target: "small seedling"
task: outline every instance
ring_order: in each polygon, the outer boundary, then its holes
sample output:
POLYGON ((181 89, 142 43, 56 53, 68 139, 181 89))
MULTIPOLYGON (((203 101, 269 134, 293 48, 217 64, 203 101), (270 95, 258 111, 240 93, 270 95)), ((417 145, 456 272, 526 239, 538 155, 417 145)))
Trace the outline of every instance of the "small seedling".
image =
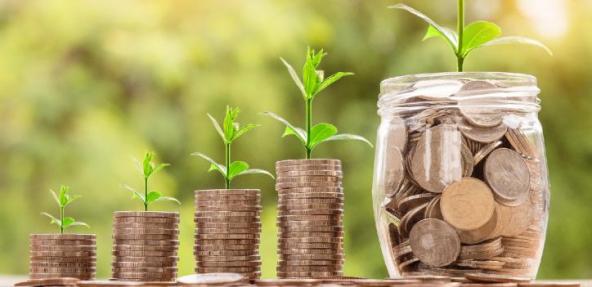
POLYGON ((191 154, 200 157, 204 159, 210 163, 209 172, 213 171, 217 171, 224 177, 226 189, 230 189, 232 180, 238 176, 249 174, 262 174, 270 176, 271 178, 275 177, 269 172, 262 169, 251 169, 248 163, 241 161, 231 161, 231 151, 232 143, 240 137, 258 126, 254 124, 247 124, 241 127, 236 120, 240 111, 239 108, 232 108, 227 106, 225 118, 221 127, 214 117, 209 114, 208 115, 213 125, 223 141, 225 148, 225 164, 219 164, 211 158, 204 154, 197 152, 191 154))
POLYGON ((124 185, 125 188, 132 192, 132 198, 136 198, 140 199, 143 203, 145 211, 148 211, 149 204, 159 201, 171 201, 175 202, 180 205, 181 204, 177 199, 172 197, 164 196, 158 191, 149 191, 148 184, 150 177, 169 165, 166 163, 156 164, 152 162, 154 155, 152 152, 146 152, 142 163, 137 163, 140 170, 143 176, 144 182, 144 192, 143 194, 137 191, 133 188, 127 185, 124 185))
POLYGON ((81 197, 78 195, 70 195, 70 187, 63 185, 60 188, 58 193, 50 189, 52 196, 58 205, 59 209, 59 219, 46 212, 41 213, 51 219, 50 224, 56 224, 59 228, 61 234, 63 234, 65 229, 74 226, 82 226, 89 227, 87 223, 77 221, 72 217, 65 216, 65 208, 74 201, 81 197))
POLYGON ((304 146, 306 153, 306 158, 310 160, 312 151, 320 144, 327 141, 346 140, 355 140, 362 141, 372 146, 368 140, 360 136, 351 134, 338 134, 338 130, 334 125, 327 123, 319 123, 313 126, 312 121, 312 105, 314 100, 318 95, 321 92, 344 77, 353 75, 353 73, 345 72, 338 72, 326 78, 322 70, 318 70, 320 64, 323 58, 327 55, 322 49, 318 51, 308 48, 304 65, 302 71, 302 81, 293 67, 286 61, 282 58, 281 60, 286 67, 292 79, 300 91, 305 102, 305 129, 297 127, 275 113, 269 112, 263 113, 283 123, 286 127, 282 137, 291 135, 296 137, 304 146))
POLYGON ((465 0, 458 0, 457 31, 441 26, 424 14, 404 4, 398 4, 388 7, 391 8, 404 10, 411 13, 420 18, 429 24, 429 26, 423 40, 434 38, 441 38, 445 40, 453 50, 457 58, 457 67, 459 72, 463 72, 463 67, 465 60, 470 53, 477 48, 510 44, 523 44, 535 46, 543 49, 552 56, 551 50, 539 41, 521 36, 501 36, 502 32, 500 27, 494 23, 486 21, 475 21, 465 26, 465 0))

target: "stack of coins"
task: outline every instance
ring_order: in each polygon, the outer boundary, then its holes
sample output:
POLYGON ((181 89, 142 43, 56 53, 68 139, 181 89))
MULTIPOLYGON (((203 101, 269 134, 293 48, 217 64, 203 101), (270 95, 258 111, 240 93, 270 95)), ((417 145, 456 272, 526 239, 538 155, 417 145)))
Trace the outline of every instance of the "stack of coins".
POLYGON ((284 160, 276 163, 278 202, 278 212, 277 223, 279 230, 279 240, 278 245, 279 261, 277 272, 279 278, 328 278, 342 276, 342 267, 344 262, 343 241, 343 210, 344 198, 343 193, 341 164, 340 160, 324 159, 314 160, 284 160))
POLYGON ((420 272, 441 275, 458 276, 468 272, 483 272, 534 277, 541 257, 548 201, 548 192, 541 133, 533 117, 518 109, 501 108, 508 97, 527 98, 524 94, 503 93, 504 86, 492 81, 472 80, 434 82, 439 88, 422 92, 421 87, 410 89, 408 96, 400 95, 406 105, 416 107, 396 114, 380 127, 378 162, 379 168, 375 193, 377 213, 380 217, 379 234, 388 240, 386 250, 400 274, 413 274, 420 272))
POLYGON ((195 192, 195 202, 196 208, 194 220, 196 227, 194 254, 197 262, 195 273, 237 273, 252 279, 259 278, 261 263, 259 252, 259 244, 261 228, 260 214, 262 209, 261 204, 260 191, 253 189, 219 189, 215 190, 200 190, 195 192))
POLYGON ((96 259, 96 238, 94 234, 30 234, 30 278, 37 279, 63 277, 71 277, 86 280, 94 279, 96 269, 95 265, 96 259))
POLYGON ((112 274, 113 279, 118 280, 143 281, 174 281, 177 274, 178 225, 179 221, 179 214, 175 212, 115 212, 113 216, 113 251, 112 274))

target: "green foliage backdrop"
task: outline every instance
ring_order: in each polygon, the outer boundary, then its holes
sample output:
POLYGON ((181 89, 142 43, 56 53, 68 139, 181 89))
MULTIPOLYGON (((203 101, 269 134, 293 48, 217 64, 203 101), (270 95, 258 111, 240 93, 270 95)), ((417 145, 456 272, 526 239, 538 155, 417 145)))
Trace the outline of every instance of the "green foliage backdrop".
MULTIPOLYGON (((111 213, 117 210, 142 210, 142 206, 120 187, 123 182, 140 188, 141 179, 133 165, 133 157, 141 158, 145 150, 155 150, 160 161, 173 164, 153 180, 154 188, 182 200, 180 274, 191 273, 194 265, 191 247, 193 243, 193 190, 224 186, 220 178, 206 173, 208 165, 189 154, 198 150, 222 160, 223 156, 219 137, 211 127, 206 112, 221 118, 226 104, 242 107, 242 121, 264 124, 235 145, 234 159, 248 161, 254 166, 273 170, 275 160, 305 156, 294 139, 279 139, 283 126, 257 113, 271 110, 302 126, 304 115, 302 101, 279 59, 280 55, 300 67, 307 44, 330 52, 323 66, 328 72, 349 71, 357 73, 327 90, 315 101, 315 121, 332 122, 342 131, 374 139, 377 125, 376 104, 379 82, 386 77, 404 74, 455 70, 455 62, 444 43, 436 41, 420 42, 426 27, 413 17, 385 8, 394 1, 329 0, 325 1, 258 0, 198 1, 0 1, 0 222, 0 274, 27 274, 28 233, 56 231, 39 212, 54 208, 48 189, 67 184, 84 197, 68 211, 74 216, 90 224, 98 239, 98 277, 110 275, 111 213)), ((540 116, 545 130, 552 187, 552 208, 546 249, 540 278, 592 277, 592 230, 589 226, 592 200, 592 80, 591 1, 566 1, 568 31, 559 38, 541 38, 515 0, 476 1, 469 1, 468 20, 477 15, 500 23, 507 35, 520 34, 540 38, 556 52, 553 58, 529 46, 478 50, 466 64, 466 70, 511 71, 534 74, 539 78, 543 102, 540 116)), ((346 274, 354 276, 385 277, 386 273, 378 245, 371 208, 371 184, 374 152, 361 143, 338 142, 319 147, 316 156, 341 158, 344 163, 346 198, 346 274)), ((256 176, 237 179, 235 186, 261 188, 264 196, 262 253, 264 278, 275 276, 275 194, 271 179, 256 176)), ((447 24, 454 23, 454 1, 405 1, 447 24)), ((179 208, 173 204, 157 203, 155 209, 172 210, 179 208)))

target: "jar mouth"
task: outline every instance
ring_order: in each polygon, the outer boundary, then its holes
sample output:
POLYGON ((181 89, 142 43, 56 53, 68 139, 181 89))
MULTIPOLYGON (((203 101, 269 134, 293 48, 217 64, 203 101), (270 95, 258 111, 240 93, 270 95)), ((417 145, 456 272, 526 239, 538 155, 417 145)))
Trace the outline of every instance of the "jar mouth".
POLYGON ((395 112, 399 109, 403 108, 408 111, 412 109, 423 109, 427 106, 453 107, 462 102, 464 106, 470 105, 513 110, 527 112, 540 111, 540 100, 538 96, 540 90, 537 86, 537 80, 535 76, 518 73, 494 72, 446 72, 444 73, 431 73, 407 75, 390 78, 383 80, 380 85, 380 92, 378 104, 380 113, 389 112, 395 112))

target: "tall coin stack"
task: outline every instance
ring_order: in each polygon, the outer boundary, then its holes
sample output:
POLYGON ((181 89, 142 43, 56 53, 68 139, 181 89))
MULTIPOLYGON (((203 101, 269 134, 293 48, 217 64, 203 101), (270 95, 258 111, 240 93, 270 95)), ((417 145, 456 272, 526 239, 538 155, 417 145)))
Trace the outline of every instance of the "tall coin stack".
POLYGON ((94 279, 95 275, 96 249, 96 238, 94 234, 30 234, 30 279, 37 279, 63 277, 72 277, 84 280, 89 280, 94 279))
POLYGON ((284 160, 276 163, 278 202, 278 212, 277 223, 279 230, 279 238, 278 245, 279 261, 277 272, 279 278, 325 278, 342 276, 342 268, 344 259, 343 244, 343 193, 341 164, 340 160, 324 159, 313 160, 284 160))
POLYGON ((261 208, 260 190, 251 189, 216 189, 214 190, 199 190, 195 192, 195 200, 196 208, 194 220, 196 227, 194 254, 197 262, 195 273, 237 273, 253 279, 260 277, 261 262, 259 252, 259 244, 261 228, 260 216, 261 208))
POLYGON ((120 280, 143 281, 174 281, 177 274, 178 225, 179 221, 179 214, 175 212, 115 212, 113 216, 113 251, 112 274, 113 279, 120 280))

